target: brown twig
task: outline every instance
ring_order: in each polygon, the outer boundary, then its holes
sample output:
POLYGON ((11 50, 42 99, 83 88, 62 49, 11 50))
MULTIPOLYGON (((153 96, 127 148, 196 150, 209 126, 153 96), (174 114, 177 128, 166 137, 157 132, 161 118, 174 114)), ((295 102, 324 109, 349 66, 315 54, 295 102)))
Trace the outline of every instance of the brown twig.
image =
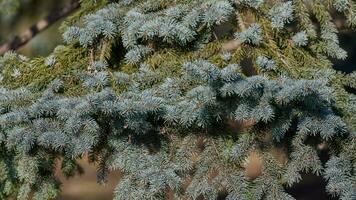
POLYGON ((29 42, 32 38, 36 36, 37 34, 46 29, 51 25, 60 19, 66 16, 78 8, 79 8, 80 5, 78 0, 72 0, 69 4, 65 6, 58 10, 51 13, 43 19, 39 21, 26 30, 26 31, 19 35, 14 37, 11 41, 0 46, 0 55, 2 55, 6 52, 10 50, 15 50, 29 42))
MULTIPOLYGON (((222 45, 222 50, 225 51, 231 51, 235 49, 236 49, 241 46, 242 42, 239 40, 232 40, 222 45)), ((238 27, 240 31, 245 31, 246 29, 246 27, 242 18, 239 12, 240 11, 236 11, 236 19, 238 27)))
POLYGON ((240 31, 245 31, 246 29, 246 27, 242 18, 242 17, 238 11, 236 11, 236 18, 240 31))

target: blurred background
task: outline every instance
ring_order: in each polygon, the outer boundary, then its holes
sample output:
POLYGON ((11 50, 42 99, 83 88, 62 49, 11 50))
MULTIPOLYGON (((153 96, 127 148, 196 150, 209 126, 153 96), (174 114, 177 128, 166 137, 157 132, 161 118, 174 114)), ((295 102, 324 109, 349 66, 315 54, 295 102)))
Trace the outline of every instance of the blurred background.
MULTIPOLYGON (((17 35, 22 33, 32 25, 44 18, 51 13, 55 11, 68 4, 71 0, 4 0, 0 0, 0 45, 10 41, 17 35)), ((44 56, 53 51, 53 50, 57 45, 62 43, 61 33, 57 30, 63 20, 60 20, 54 23, 47 29, 39 34, 35 37, 30 40, 26 45, 17 50, 18 52, 29 57, 38 56, 44 56)))
MULTIPOLYGON (((10 41, 17 35, 22 33, 32 25, 70 2, 71 0, 15 0, 0 0, 0 46, 5 43, 10 41)), ((65 178, 58 170, 57 175, 63 184, 62 192, 58 200, 107 200, 112 199, 112 193, 121 176, 120 172, 111 172, 107 186, 101 186, 96 183, 96 169, 94 165, 89 165, 85 158, 79 162, 86 172, 83 175, 68 179, 65 178)), ((63 43, 60 30, 58 30, 62 20, 59 20, 44 31, 39 33, 26 44, 17 50, 21 54, 25 55, 29 57, 44 56, 48 55, 58 45, 63 43)), ((314 175, 306 174, 303 177, 303 181, 292 188, 287 190, 298 200, 321 200, 336 199, 327 195, 324 191, 325 184, 321 178, 314 175)), ((343 29, 342 24, 337 25, 341 29, 340 36, 341 46, 350 54, 346 60, 333 60, 335 69, 348 73, 353 72, 356 68, 356 33, 349 30, 343 29)), ((337 13, 335 17, 338 18, 337 13)))

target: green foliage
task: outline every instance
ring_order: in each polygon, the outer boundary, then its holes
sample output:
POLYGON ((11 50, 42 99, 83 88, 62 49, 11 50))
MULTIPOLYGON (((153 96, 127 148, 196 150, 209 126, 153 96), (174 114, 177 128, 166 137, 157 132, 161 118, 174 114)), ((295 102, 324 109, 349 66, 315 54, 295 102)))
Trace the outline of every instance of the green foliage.
POLYGON ((20 1, 18 0, 0 0, 0 5, 2 9, 0 10, 0 14, 4 14, 6 15, 14 13, 18 8, 20 4, 20 1))
POLYGON ((63 174, 69 177, 84 171, 75 161, 88 154, 91 162, 97 163, 98 183, 105 183, 109 170, 120 170, 124 174, 115 191, 114 199, 167 199, 169 193, 178 199, 216 199, 224 193, 227 199, 294 199, 284 191, 300 181, 302 172, 314 173, 325 178, 328 192, 343 199, 355 199, 355 148, 356 100, 355 95, 347 92, 345 86, 355 88, 355 72, 347 75, 333 70, 329 57, 343 59, 348 55, 339 46, 337 31, 328 9, 331 5, 345 14, 352 28, 352 3, 343 1, 327 2, 313 1, 308 7, 298 0, 285 2, 210 0, 206 1, 132 0, 122 0, 115 2, 82 0, 80 11, 68 19, 62 27, 65 46, 59 46, 47 57, 30 59, 10 51, 0 58, 1 79, 0 96, 0 198, 35 199, 54 199, 60 192, 60 184, 54 174, 59 159, 63 174), (262 172, 257 178, 251 179, 245 175, 245 167, 252 152, 259 155, 262 165, 262 172), (319 158, 320 146, 324 146, 330 157, 325 166, 319 158), (279 148, 285 153, 286 161, 281 163, 271 152, 279 148), (310 16, 315 16, 321 30, 314 29, 310 16), (221 36, 219 31, 225 26, 232 26, 231 30, 221 36), (287 26, 295 26, 297 31, 293 32, 287 26), (232 48, 226 48, 227 44, 233 44, 232 48))

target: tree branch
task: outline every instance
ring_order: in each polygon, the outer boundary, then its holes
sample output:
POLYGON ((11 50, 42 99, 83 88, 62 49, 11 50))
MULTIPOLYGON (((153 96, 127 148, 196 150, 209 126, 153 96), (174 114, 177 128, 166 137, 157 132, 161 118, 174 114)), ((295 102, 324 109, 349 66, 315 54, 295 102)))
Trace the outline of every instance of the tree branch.
POLYGON ((0 55, 2 55, 6 52, 10 50, 15 50, 29 42, 32 38, 34 38, 37 34, 46 29, 51 25, 60 19, 66 16, 78 8, 79 8, 80 5, 78 0, 72 0, 69 4, 65 6, 58 10, 51 13, 47 16, 33 25, 20 35, 14 37, 11 41, 0 46, 0 55))

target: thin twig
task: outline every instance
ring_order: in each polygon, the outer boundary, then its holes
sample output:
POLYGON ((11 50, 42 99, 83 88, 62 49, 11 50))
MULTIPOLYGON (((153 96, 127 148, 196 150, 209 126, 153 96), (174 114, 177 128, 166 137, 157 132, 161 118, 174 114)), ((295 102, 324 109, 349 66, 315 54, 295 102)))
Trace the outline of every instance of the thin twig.
MULTIPOLYGON (((242 43, 242 41, 235 39, 236 40, 232 40, 222 45, 222 50, 225 51, 231 51, 240 47, 242 43)), ((237 11, 235 12, 236 16, 236 19, 238 27, 240 31, 245 31, 246 29, 246 27, 242 18, 239 12, 237 11)))
POLYGON ((236 11, 236 18, 240 31, 245 31, 246 29, 246 27, 242 18, 242 17, 238 11, 236 11))
POLYGON ((106 60, 106 52, 109 45, 108 42, 104 41, 103 41, 101 45, 101 49, 100 58, 99 60, 102 62, 105 62, 106 60))
POLYGON ((89 51, 89 60, 90 58, 87 69, 89 71, 93 70, 92 69, 92 68, 94 61, 94 50, 92 47, 89 51))
POLYGON ((56 11, 51 13, 43 19, 39 21, 26 30, 26 31, 19 35, 14 37, 11 41, 0 46, 0 55, 2 55, 6 52, 10 50, 15 50, 19 48, 27 43, 39 33, 47 28, 56 22, 60 19, 66 16, 78 8, 79 8, 80 5, 78 0, 72 0, 69 4, 60 9, 56 11))

